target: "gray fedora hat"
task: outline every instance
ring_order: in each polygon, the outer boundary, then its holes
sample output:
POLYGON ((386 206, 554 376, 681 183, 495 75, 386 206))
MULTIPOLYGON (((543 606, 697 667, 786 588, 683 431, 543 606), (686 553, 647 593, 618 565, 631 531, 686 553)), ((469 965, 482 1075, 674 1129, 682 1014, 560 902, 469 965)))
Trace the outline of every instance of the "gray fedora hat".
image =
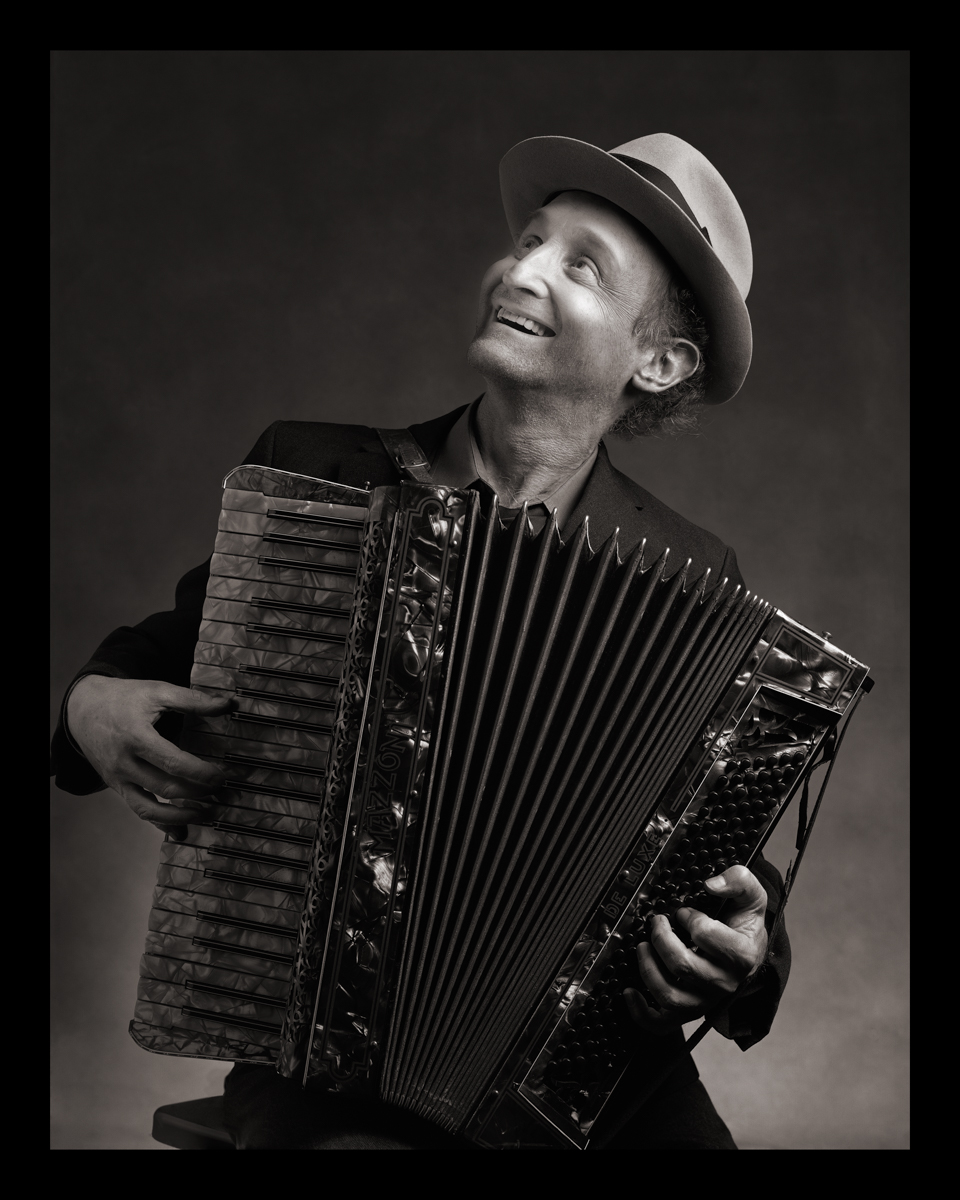
POLYGON ((709 332, 707 403, 720 404, 732 398, 743 384, 752 356, 752 330, 745 302, 752 278, 752 249, 746 221, 734 195, 717 170, 698 150, 674 135, 662 133, 640 137, 608 152, 579 140, 557 136, 534 137, 515 145, 500 163, 501 192, 511 235, 518 237, 533 212, 558 193, 572 189, 596 194, 619 206, 646 227, 662 245, 687 280, 696 297, 709 332))

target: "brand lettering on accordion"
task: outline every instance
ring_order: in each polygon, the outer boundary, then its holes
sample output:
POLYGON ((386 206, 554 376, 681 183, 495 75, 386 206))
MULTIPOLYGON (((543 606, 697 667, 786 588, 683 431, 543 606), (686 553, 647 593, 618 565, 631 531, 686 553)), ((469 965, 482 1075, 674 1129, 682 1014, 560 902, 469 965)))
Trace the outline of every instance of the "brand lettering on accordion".
POLYGON ((365 491, 261 467, 241 467, 229 475, 191 685, 237 696, 238 709, 227 717, 193 720, 183 747, 221 764, 228 776, 216 822, 162 848, 132 1036, 154 1052, 275 1064, 284 1074, 407 1108, 485 1147, 586 1147, 604 1105, 636 1052, 637 1037, 621 993, 638 982, 636 950, 651 915, 687 904, 715 913, 702 881, 736 863, 749 865, 869 684, 866 667, 757 597, 644 560, 642 546, 621 562, 614 539, 594 550, 585 525, 564 545, 554 524, 536 533, 522 518, 506 525, 472 493, 417 483, 365 491))

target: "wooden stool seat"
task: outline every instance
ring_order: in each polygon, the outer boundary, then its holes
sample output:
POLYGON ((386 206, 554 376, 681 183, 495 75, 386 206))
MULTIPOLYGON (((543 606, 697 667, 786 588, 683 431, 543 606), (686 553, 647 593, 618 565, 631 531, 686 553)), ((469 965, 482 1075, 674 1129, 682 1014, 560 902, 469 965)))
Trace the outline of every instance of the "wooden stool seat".
POLYGON ((231 1137, 224 1127, 222 1109, 223 1097, 219 1095, 159 1107, 154 1114, 152 1137, 160 1143, 180 1149, 233 1150, 235 1146, 231 1137))

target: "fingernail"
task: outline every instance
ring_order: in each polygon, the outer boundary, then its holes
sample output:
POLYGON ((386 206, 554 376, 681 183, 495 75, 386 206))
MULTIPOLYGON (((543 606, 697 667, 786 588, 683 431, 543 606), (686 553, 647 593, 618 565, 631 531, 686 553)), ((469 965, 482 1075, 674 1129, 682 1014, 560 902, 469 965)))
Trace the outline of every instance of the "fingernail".
POLYGON ((715 889, 721 888, 725 885, 725 881, 722 875, 704 880, 705 886, 709 886, 715 889))

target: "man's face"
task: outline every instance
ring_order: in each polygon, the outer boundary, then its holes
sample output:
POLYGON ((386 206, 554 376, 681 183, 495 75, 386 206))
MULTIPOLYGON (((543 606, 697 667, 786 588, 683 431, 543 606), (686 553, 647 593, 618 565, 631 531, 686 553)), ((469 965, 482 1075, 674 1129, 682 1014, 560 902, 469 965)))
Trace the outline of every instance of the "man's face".
POLYGON ((609 411, 611 422, 633 402, 626 391, 639 362, 641 340, 635 332, 637 319, 665 284, 669 270, 661 251, 623 211, 599 197, 583 192, 564 192, 532 216, 511 255, 493 264, 482 280, 478 328, 469 352, 469 362, 487 379, 511 387, 609 411))

